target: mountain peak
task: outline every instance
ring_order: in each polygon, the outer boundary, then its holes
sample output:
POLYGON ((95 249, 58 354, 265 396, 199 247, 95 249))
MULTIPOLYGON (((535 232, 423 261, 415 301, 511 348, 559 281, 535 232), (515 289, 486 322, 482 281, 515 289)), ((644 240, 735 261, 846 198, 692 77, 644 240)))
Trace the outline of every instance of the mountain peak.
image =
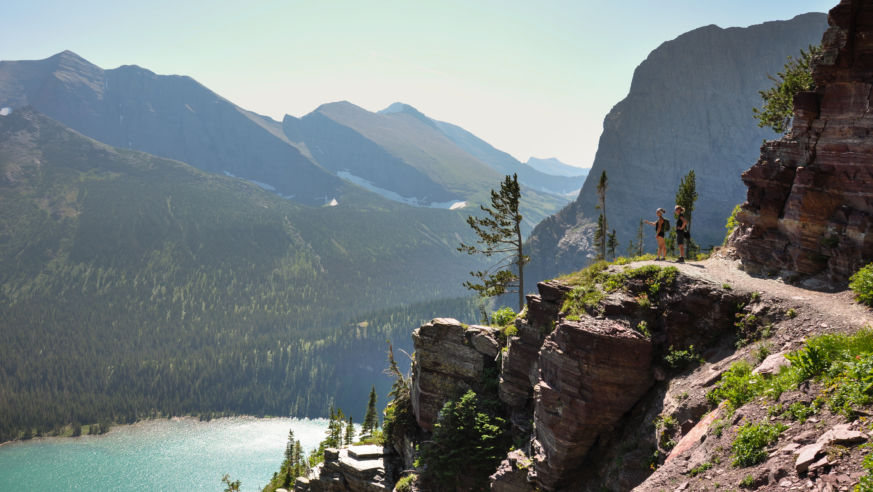
POLYGON ((405 114, 413 117, 430 126, 435 126, 434 121, 418 110, 414 107, 408 104, 400 102, 396 102, 377 113, 382 115, 401 114, 405 114))

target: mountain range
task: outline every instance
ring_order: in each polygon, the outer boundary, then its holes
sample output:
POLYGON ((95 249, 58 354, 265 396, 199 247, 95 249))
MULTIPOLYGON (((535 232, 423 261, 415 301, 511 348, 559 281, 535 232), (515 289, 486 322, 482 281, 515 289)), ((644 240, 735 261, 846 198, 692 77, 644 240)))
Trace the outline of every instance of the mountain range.
MULTIPOLYGON (((693 30, 659 46, 635 70, 628 96, 613 107, 605 119, 595 159, 587 180, 575 201, 537 225, 530 238, 532 262, 529 269, 534 278, 549 278, 561 273, 573 271, 586 264, 595 256, 592 239, 598 215, 596 187, 602 172, 607 172, 606 210, 609 229, 615 229, 619 243, 617 254, 625 254, 628 243, 636 241, 640 219, 655 220, 655 210, 660 207, 672 212, 679 181, 691 170, 695 170, 698 199, 692 216, 691 236, 703 248, 721 244, 725 235, 724 223, 735 205, 744 201, 746 189, 738 176, 755 162, 762 142, 775 136, 771 130, 758 128, 751 109, 762 105, 759 92, 774 85, 769 76, 781 71, 788 56, 798 56, 801 50, 819 42, 827 24, 826 14, 809 12, 789 20, 769 22, 744 28, 722 28, 712 25, 693 30)), ((655 242, 650 226, 643 231, 646 251, 654 252, 655 242)))
POLYGON ((570 201, 566 195, 580 189, 583 179, 549 175, 521 163, 455 125, 434 121, 407 105, 398 103, 376 114, 346 102, 325 104, 302 118, 286 116, 281 123, 238 107, 189 77, 160 75, 132 64, 105 71, 72 52, 64 51, 44 60, 0 61, 0 107, 19 108, 28 105, 81 133, 109 145, 137 150, 184 162, 203 170, 244 178, 296 202, 307 205, 322 205, 333 201, 346 202, 351 189, 361 187, 396 201, 418 206, 449 208, 483 203, 505 174, 517 173, 525 190, 523 207, 526 231, 570 201))

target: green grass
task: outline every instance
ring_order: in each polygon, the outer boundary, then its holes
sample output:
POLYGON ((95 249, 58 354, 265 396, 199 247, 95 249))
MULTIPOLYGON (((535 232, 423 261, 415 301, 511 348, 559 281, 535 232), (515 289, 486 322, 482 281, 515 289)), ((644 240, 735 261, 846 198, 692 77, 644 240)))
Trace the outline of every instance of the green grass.
MULTIPOLYGON (((814 403, 819 406, 824 403, 833 411, 851 417, 855 416, 855 409, 873 404, 873 329, 867 327, 851 335, 839 334, 827 334, 809 339, 802 348, 785 356, 792 362, 790 366, 781 368, 779 373, 769 377, 752 374, 752 366, 744 361, 735 362, 723 375, 715 387, 707 393, 708 400, 715 405, 726 401, 731 411, 761 396, 775 401, 783 391, 795 388, 801 382, 812 379, 818 381, 825 389, 825 401, 814 403)), ((792 417, 798 420, 808 418, 808 410, 793 406, 788 409, 792 417)))
POLYGON ((628 285, 642 283, 645 290, 639 293, 637 298, 641 307, 646 308, 658 299, 663 290, 672 286, 678 274, 678 270, 674 267, 661 267, 657 265, 647 265, 614 273, 608 273, 609 263, 603 261, 595 263, 580 271, 559 277, 555 280, 572 287, 571 292, 566 296, 562 309, 568 319, 579 319, 582 315, 591 311, 608 294, 620 289, 628 289, 628 285))

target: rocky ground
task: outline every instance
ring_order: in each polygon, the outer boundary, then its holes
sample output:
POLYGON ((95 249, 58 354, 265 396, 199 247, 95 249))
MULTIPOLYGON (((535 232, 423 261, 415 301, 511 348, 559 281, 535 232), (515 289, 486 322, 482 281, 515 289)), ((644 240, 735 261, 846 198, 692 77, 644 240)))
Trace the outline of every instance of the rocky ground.
POLYGON ((870 450, 860 445, 869 441, 873 427, 869 418, 873 408, 862 409, 858 419, 851 421, 815 403, 825 389, 814 383, 802 385, 799 389, 783 393, 777 400, 757 399, 731 412, 723 405, 697 420, 688 420, 687 416, 707 407, 706 394, 730 365, 741 359, 747 360, 760 371, 772 371, 787 362, 781 354, 800 348, 808 337, 826 333, 852 332, 864 326, 873 326, 873 311, 855 302, 850 291, 825 292, 787 284, 780 280, 750 276, 741 270, 739 263, 722 254, 703 262, 674 264, 682 273, 718 283, 739 293, 750 293, 759 300, 751 305, 752 311, 772 323, 767 336, 728 355, 724 350, 703 354, 707 362, 669 381, 660 418, 672 424, 658 430, 661 448, 670 448, 670 454, 654 473, 634 490, 644 491, 751 490, 813 490, 830 491, 851 490, 867 472, 861 468, 862 457, 870 450), (768 460, 751 467, 733 466, 731 446, 743 423, 766 421, 787 426, 774 444, 768 447, 768 460), (798 419, 784 413, 792 404, 816 410, 804 419, 798 419))

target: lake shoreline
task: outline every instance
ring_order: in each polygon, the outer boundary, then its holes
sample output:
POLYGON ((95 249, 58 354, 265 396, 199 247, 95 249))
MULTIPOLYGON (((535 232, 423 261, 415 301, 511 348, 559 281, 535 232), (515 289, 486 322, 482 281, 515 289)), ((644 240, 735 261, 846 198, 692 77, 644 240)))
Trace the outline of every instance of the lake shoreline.
POLYGON ((306 449, 314 449, 324 437, 329 422, 325 419, 286 417, 257 417, 248 415, 213 419, 208 422, 193 416, 141 420, 131 424, 119 424, 103 435, 83 435, 84 440, 55 436, 46 436, 24 441, 10 441, 11 446, 0 446, 0 482, 10 490, 51 490, 62 484, 62 489, 103 490, 159 490, 210 491, 221 490, 220 479, 226 474, 243 483, 243 491, 259 492, 282 463, 290 429, 306 449), (124 485, 119 489, 118 477, 125 477, 124 485))

